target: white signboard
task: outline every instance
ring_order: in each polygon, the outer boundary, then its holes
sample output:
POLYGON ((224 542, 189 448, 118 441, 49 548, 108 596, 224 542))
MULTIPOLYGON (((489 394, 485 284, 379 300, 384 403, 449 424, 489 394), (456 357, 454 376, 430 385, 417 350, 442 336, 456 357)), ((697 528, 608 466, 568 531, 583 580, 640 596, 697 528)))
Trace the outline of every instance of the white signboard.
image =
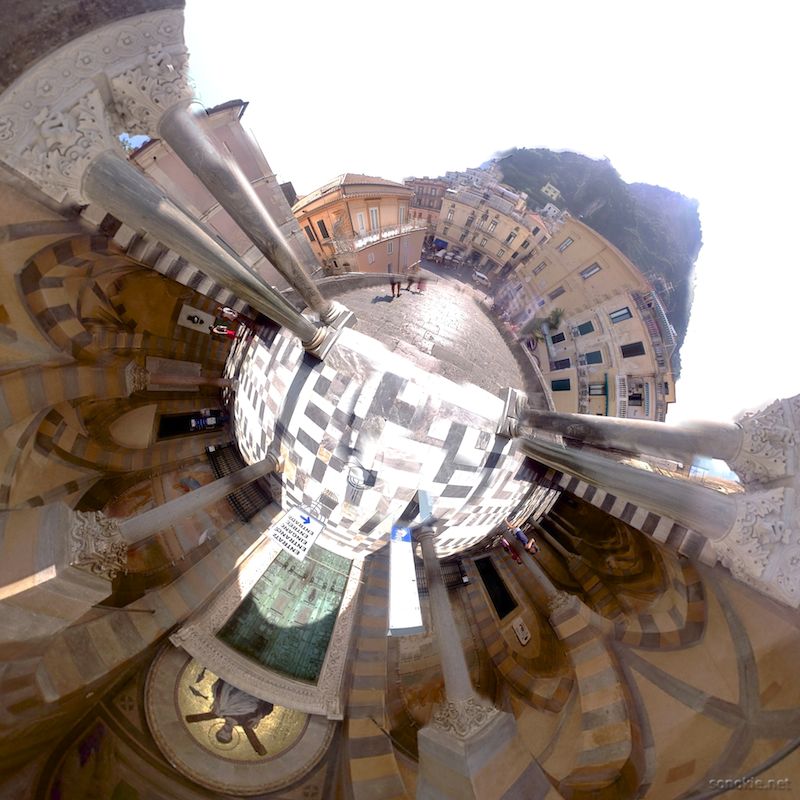
POLYGON ((390 546, 390 582, 389 635, 397 636, 417 634, 425 631, 422 622, 410 528, 394 526, 391 533, 390 546))
POLYGON ((531 636, 529 630, 523 621, 521 617, 518 617, 512 621, 512 627, 521 645, 527 644, 530 640, 531 636))
POLYGON ((324 527, 323 522, 311 516, 300 506, 290 509, 287 513, 270 531, 270 535, 285 550, 297 559, 302 561, 324 527))

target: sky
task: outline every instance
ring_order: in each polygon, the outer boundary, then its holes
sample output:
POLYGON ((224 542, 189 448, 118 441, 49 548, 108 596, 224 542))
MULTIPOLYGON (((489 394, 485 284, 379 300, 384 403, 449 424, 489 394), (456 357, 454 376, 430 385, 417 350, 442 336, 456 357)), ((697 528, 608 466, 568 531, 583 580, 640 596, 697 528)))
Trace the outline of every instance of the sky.
POLYGON ((740 413, 800 392, 800 367, 794 353, 800 293, 800 225, 797 218, 800 181, 798 88, 800 51, 796 43, 800 9, 783 2, 579 2, 407 2, 400 4, 353 2, 260 3, 243 0, 187 0, 185 34, 199 97, 207 107, 238 97, 250 103, 243 119, 281 181, 291 180, 301 196, 348 170, 398 180, 476 166, 509 147, 544 147, 608 158, 624 179, 661 185, 698 200, 704 244, 696 263, 694 304, 682 356, 683 369, 667 424, 689 419, 732 420, 740 413))

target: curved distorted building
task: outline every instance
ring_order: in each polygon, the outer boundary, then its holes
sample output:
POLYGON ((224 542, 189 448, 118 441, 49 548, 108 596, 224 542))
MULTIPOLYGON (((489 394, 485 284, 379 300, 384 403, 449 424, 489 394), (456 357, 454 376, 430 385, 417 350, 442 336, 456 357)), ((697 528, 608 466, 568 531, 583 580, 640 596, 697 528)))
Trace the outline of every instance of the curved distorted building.
POLYGON ((297 220, 266 159, 238 124, 247 104, 236 100, 206 111, 193 102, 180 2, 83 2, 22 5, 4 21, 0 67, 0 652, 0 796, 11 798, 411 798, 707 798, 738 787, 786 790, 799 779, 800 699, 792 670, 800 654, 800 525, 797 518, 800 398, 780 400, 736 422, 668 427, 651 419, 620 419, 555 411, 550 382, 472 287, 442 269, 390 290, 406 252, 393 240, 422 244, 423 227, 406 215, 410 189, 351 172, 330 186, 339 211, 302 201, 313 236, 297 220), (700 483, 669 467, 699 456, 726 460, 740 480, 700 483), (318 262, 346 253, 371 265, 357 271, 318 262), (136 135, 148 139, 131 153, 121 143, 136 135))

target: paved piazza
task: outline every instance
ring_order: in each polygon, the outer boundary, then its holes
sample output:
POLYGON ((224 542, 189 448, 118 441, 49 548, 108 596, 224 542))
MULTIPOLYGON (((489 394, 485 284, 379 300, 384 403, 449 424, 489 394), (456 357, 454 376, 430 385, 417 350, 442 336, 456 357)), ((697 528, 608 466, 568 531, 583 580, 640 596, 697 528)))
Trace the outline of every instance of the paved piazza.
POLYGON ((232 403, 233 426, 240 449, 249 463, 263 458, 269 449, 280 450, 286 462, 283 476, 271 479, 275 497, 285 510, 298 503, 326 519, 318 544, 351 559, 382 546, 391 527, 413 501, 419 488, 427 490, 433 499, 433 513, 445 523, 437 543, 440 555, 452 554, 483 540, 498 522, 532 497, 527 466, 515 443, 493 435, 504 404, 499 396, 502 387, 524 385, 519 366, 495 325, 476 304, 472 288, 443 281, 429 283, 425 294, 402 291, 400 299, 391 300, 388 286, 354 290, 339 297, 358 317, 357 328, 345 330, 324 363, 305 355, 297 339, 280 331, 273 340, 249 334, 236 341, 225 374, 240 381, 232 403))

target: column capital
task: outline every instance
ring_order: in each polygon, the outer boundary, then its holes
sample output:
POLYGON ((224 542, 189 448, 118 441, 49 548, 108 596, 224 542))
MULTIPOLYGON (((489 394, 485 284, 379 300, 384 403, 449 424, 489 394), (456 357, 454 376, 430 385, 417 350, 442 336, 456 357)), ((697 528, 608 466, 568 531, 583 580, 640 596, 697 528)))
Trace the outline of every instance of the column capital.
POLYGON ((125 369, 125 383, 128 396, 137 392, 146 390, 149 383, 150 377, 149 370, 134 361, 130 361, 125 369))
MULTIPOLYGON (((65 108, 44 106, 34 118, 29 121, 26 142, 17 148, 10 148, 4 157, 8 164, 33 181, 43 192, 59 202, 69 201, 84 204, 89 202, 82 189, 83 176, 92 161, 103 152, 111 150, 122 154, 121 144, 113 132, 105 104, 98 89, 93 89, 65 108)), ((14 123, 6 118, 8 124, 14 123)))
POLYGON ((479 698, 471 698, 453 701, 447 700, 442 703, 434 710, 431 722, 433 726, 459 739, 466 740, 486 726, 500 713, 496 708, 483 702, 479 698))
POLYGON ((168 49, 161 44, 155 44, 148 47, 141 63, 115 76, 110 78, 116 112, 125 132, 132 134, 142 134, 155 138, 159 136, 159 123, 165 112, 178 105, 188 105, 197 97, 188 72, 188 53, 185 47, 173 47, 168 49))
POLYGON ((74 566, 110 580, 126 569, 128 546, 121 534, 118 520, 107 517, 100 512, 74 512, 74 517, 70 527, 70 563, 74 566))
POLYGON ((738 452, 728 465, 739 475, 744 484, 763 484, 795 473, 800 458, 800 395, 787 399, 777 400, 760 411, 742 416, 736 422, 742 433, 742 442, 738 452))

